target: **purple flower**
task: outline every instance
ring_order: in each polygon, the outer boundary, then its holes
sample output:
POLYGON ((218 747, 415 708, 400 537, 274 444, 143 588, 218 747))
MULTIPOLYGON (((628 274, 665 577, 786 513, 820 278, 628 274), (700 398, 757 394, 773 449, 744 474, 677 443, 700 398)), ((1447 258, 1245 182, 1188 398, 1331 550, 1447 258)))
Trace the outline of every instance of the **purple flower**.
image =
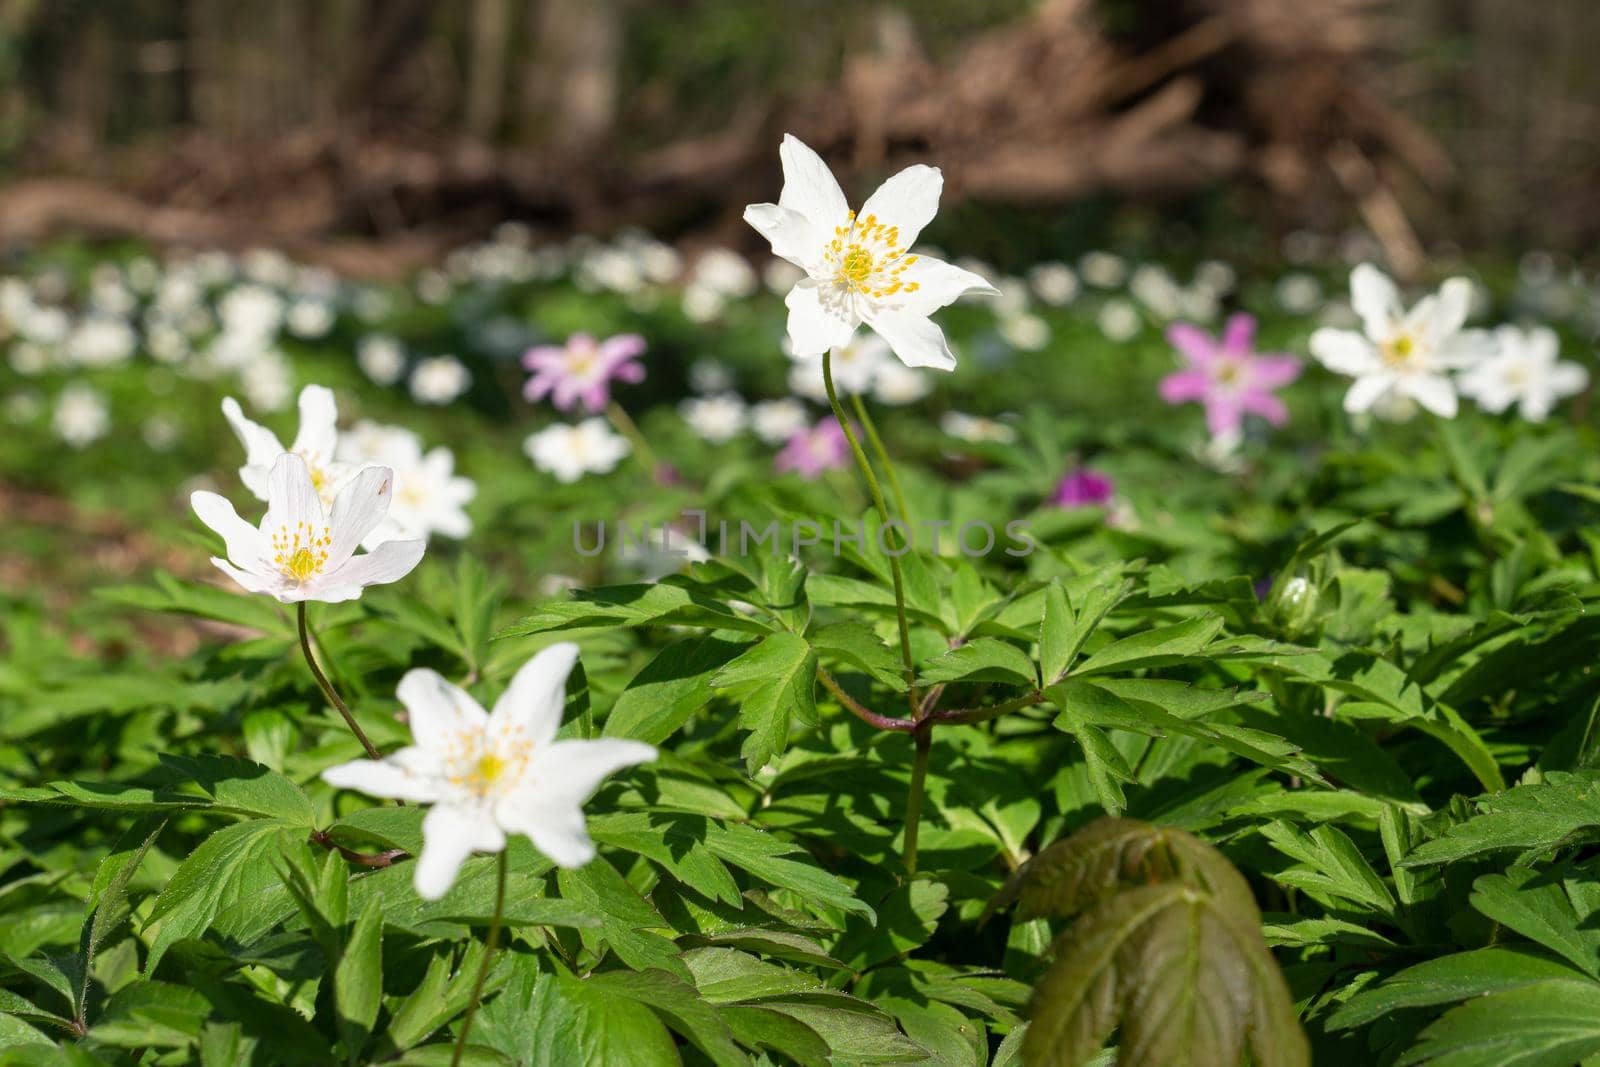
POLYGON ((807 480, 814 480, 826 471, 846 466, 849 454, 848 442, 837 420, 825 416, 809 429, 802 429, 793 434, 775 459, 774 468, 780 472, 795 472, 807 480))
POLYGON ((620 335, 598 342, 588 334, 580 333, 571 336, 564 345, 543 345, 527 350, 521 362, 532 375, 524 387, 524 396, 531 402, 538 402, 548 394, 557 410, 568 411, 580 403, 588 412, 601 412, 609 403, 609 384, 613 379, 636 384, 645 378, 645 368, 635 360, 645 351, 645 340, 637 334, 620 335))
POLYGON ((1286 406, 1273 392, 1295 380, 1301 372, 1301 361, 1288 355, 1256 354, 1253 349, 1256 320, 1246 313, 1230 317, 1219 341, 1191 324, 1177 323, 1168 328, 1167 337, 1188 366, 1161 380, 1160 395, 1169 405, 1197 401, 1204 405, 1210 434, 1217 437, 1238 435, 1246 412, 1262 416, 1275 426, 1284 424, 1289 416, 1286 406))
POLYGON ((1062 479, 1050 501, 1054 506, 1062 508, 1102 507, 1110 503, 1114 494, 1114 484, 1109 477, 1084 466, 1072 471, 1062 479))

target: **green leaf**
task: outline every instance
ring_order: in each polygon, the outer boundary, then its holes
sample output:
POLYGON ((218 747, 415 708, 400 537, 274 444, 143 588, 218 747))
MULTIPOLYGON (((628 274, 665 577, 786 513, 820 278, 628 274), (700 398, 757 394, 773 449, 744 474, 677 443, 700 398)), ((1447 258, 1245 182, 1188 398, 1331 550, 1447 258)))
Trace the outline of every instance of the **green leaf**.
POLYGON ((1600 983, 1562 979, 1542 981, 1483 996, 1453 1009, 1422 1031, 1418 1041, 1397 1062, 1398 1067, 1426 1064, 1436 1067, 1568 1067, 1600 1052, 1600 983))
POLYGON ((580 1064, 628 1064, 637 1067, 679 1067, 681 1061, 671 1035, 651 1008, 592 981, 585 981, 560 973, 540 973, 535 956, 517 956, 511 961, 509 978, 501 993, 480 1011, 472 1040, 502 1052, 520 1067, 573 1067, 580 1064))
POLYGON ((1273 874, 1275 881, 1303 890, 1316 896, 1332 897, 1358 904, 1369 910, 1392 916, 1396 904, 1389 889, 1347 835, 1334 826, 1325 824, 1304 832, 1278 820, 1262 828, 1261 833, 1276 849, 1302 864, 1273 874))
POLYGON ((1200 653, 1222 629, 1223 621, 1220 616, 1205 616, 1135 634, 1116 641, 1091 654, 1072 671, 1072 677, 1079 678, 1110 671, 1129 671, 1169 665, 1183 661, 1200 653))
POLYGON ((749 1057, 740 1050, 728 1025, 694 987, 674 975, 657 969, 640 972, 612 971, 592 976, 587 983, 603 995, 608 994, 640 1003, 652 1009, 668 1027, 681 1035, 718 1067, 739 1067, 750 1063, 749 1057))
POLYGON ((811 643, 820 658, 838 660, 864 671, 879 683, 897 692, 903 692, 907 687, 899 654, 881 639, 870 627, 858 622, 842 622, 821 628, 810 636, 811 643))
POLYGON ((113 587, 99 591, 98 596, 112 603, 144 610, 197 616, 290 640, 295 638, 295 624, 277 603, 267 598, 243 594, 211 584, 180 579, 159 570, 152 578, 153 587, 142 585, 113 587))
POLYGON ((1474 881, 1470 903, 1477 911, 1567 959, 1592 977, 1600 977, 1600 931, 1593 926, 1598 908, 1591 887, 1581 882, 1564 882, 1526 868, 1512 868, 1504 874, 1485 875, 1474 881))
POLYGON ((998 638, 981 637, 947 652, 925 664, 919 674, 918 683, 925 686, 948 682, 996 681, 1031 687, 1037 684, 1035 667, 1027 655, 1014 646, 998 638))
POLYGON ((1055 582, 1044 589, 1044 606, 1041 622, 1039 642, 1039 655, 1042 678, 1045 685, 1051 685, 1063 677, 1077 652, 1072 643, 1075 636, 1076 618, 1061 583, 1055 582))
POLYGON ((1373 986, 1366 987, 1344 1003, 1329 1019, 1329 1029, 1337 1030, 1370 1024, 1405 1009, 1450 1003, 1504 991, 1551 979, 1582 979, 1582 973, 1538 950, 1520 946, 1485 948, 1438 957, 1404 969, 1373 986))
POLYGON ((1527 862, 1532 856, 1592 841, 1600 825, 1600 773, 1550 772, 1543 782, 1520 785, 1508 791, 1479 797, 1475 801, 1479 814, 1448 829, 1442 838, 1420 844, 1402 863, 1410 867, 1452 862, 1489 852, 1516 849, 1524 853, 1518 862, 1527 862))
POLYGON ((53 782, 47 787, 54 795, 31 792, 24 798, 116 811, 141 813, 182 810, 203 810, 226 814, 271 818, 311 828, 315 816, 308 797, 291 781, 259 764, 227 756, 163 757, 156 785, 67 781, 53 782))
POLYGON ((97 870, 88 903, 87 913, 79 944, 78 973, 80 979, 73 1002, 74 1013, 79 1020, 85 1019, 92 970, 96 955, 108 937, 128 916, 127 887, 154 841, 166 826, 165 818, 142 820, 125 833, 97 870))
POLYGON ((771 628, 754 619, 740 614, 721 602, 686 588, 673 577, 659 583, 617 586, 572 592, 569 598, 546 602, 539 609, 503 630, 495 636, 502 638, 578 628, 657 625, 684 625, 712 629, 727 629, 766 634, 771 628))
POLYGON ((638 739, 654 745, 665 741, 696 713, 706 707, 714 695, 713 674, 750 646, 728 640, 715 634, 700 634, 680 640, 665 648, 630 681, 613 706, 603 725, 603 736, 638 739))
POLYGON ((341 1039, 352 1066, 361 1062, 361 1054, 370 1040, 381 1003, 383 976, 381 947, 383 924, 381 901, 372 898, 357 919, 333 974, 334 997, 341 1039))
POLYGON ((234 824, 212 834, 181 864, 152 906, 146 928, 160 924, 146 963, 146 974, 153 974, 168 949, 181 939, 201 936, 223 908, 254 903, 265 888, 282 885, 272 861, 287 843, 298 841, 304 829, 277 820, 263 819, 234 824))
POLYGON ((771 633, 718 671, 711 683, 739 702, 739 722, 749 733, 740 752, 752 774, 765 765, 786 748, 793 721, 815 726, 817 719, 814 691, 817 665, 816 655, 804 638, 788 633, 771 633))

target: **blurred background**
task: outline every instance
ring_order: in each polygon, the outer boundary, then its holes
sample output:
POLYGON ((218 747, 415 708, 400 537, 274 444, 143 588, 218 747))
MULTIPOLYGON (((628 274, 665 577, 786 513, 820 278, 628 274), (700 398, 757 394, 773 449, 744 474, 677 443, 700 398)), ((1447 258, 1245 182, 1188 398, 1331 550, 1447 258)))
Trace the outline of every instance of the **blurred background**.
POLYGON ((760 249, 737 219, 744 203, 774 198, 778 136, 791 130, 821 151, 851 189, 915 159, 939 162, 969 250, 1011 268, 1063 250, 1134 239, 1272 248, 1292 230, 1371 232, 1401 274, 1413 274, 1433 250, 1588 252, 1600 234, 1600 5, 1590 0, 862 0, 286 0, 248 5, 209 0, 0 0, 0 241, 13 248, 72 233, 192 247, 268 245, 358 275, 402 273, 513 219, 560 237, 639 225, 670 241, 760 249))

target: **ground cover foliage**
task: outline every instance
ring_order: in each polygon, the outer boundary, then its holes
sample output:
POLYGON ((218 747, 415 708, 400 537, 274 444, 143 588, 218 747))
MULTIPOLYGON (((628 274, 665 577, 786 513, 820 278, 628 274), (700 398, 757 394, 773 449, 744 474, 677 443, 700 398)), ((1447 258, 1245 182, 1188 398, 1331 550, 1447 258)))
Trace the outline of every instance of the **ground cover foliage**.
MULTIPOLYGON (((1218 328, 1225 309, 1259 317, 1259 348, 1305 356, 1315 326, 1349 323, 1343 266, 1266 269, 1184 265, 1079 264, 1006 281, 999 301, 941 312, 961 364, 911 401, 841 398, 865 453, 879 434, 896 475, 875 464, 895 514, 950 523, 939 545, 896 542, 841 445, 779 472, 744 403, 790 393, 781 300, 730 266, 652 280, 643 240, 548 251, 513 231, 404 288, 324 284, 271 257, 177 268, 113 250, 47 249, 18 269, 32 305, 102 316, 113 274, 129 293, 130 351, 88 367, 13 329, 7 383, 8 573, 0 695, 0 1063, 37 1064, 700 1064, 1575 1064, 1600 1056, 1600 876, 1591 847, 1599 830, 1600 462, 1582 396, 1539 423, 1471 408, 1395 422, 1350 418, 1340 378, 1307 362, 1279 429, 1252 417, 1242 439, 1214 449, 1198 409, 1163 405, 1157 383, 1180 366, 1162 328, 1180 316, 1218 328), (469 533, 435 534, 414 572, 341 603, 310 603, 306 649, 293 607, 228 586, 205 562, 221 548, 185 503, 200 477, 254 515, 234 472, 246 457, 216 405, 230 392, 286 442, 294 436, 293 391, 247 377, 269 350, 282 382, 332 386, 344 431, 379 416, 453 448, 455 472, 476 482, 469 533), (386 804, 321 779, 364 752, 306 665, 311 654, 380 753, 414 741, 395 691, 408 670, 431 668, 490 708, 532 654, 568 639, 580 649, 561 707, 560 739, 642 741, 657 757, 608 777, 584 807, 596 858, 560 868, 524 836, 468 860, 438 900, 412 884, 427 806, 386 804), (538 469, 519 445, 551 412, 519 399, 521 350, 577 333, 642 335, 646 381, 611 388, 636 436, 606 470, 538 469), (280 326, 238 367, 211 358, 241 288, 327 308, 321 331, 280 326), (168 359, 149 311, 180 270, 195 270, 199 326, 168 359), (464 391, 416 386, 420 362, 451 352, 470 380, 464 391), (89 387, 100 400, 101 432, 60 414, 63 395, 89 387), (618 528, 673 523, 675 535, 627 551, 618 528), (402 368, 351 357, 378 334, 395 340, 402 368), (743 413, 728 434, 701 404, 734 393, 743 413), (665 552, 697 531, 684 509, 706 513, 706 553, 665 552), (740 551, 739 532, 777 522, 778 540, 740 551), (456 1049, 482 967, 482 1006, 456 1049), (1191 301, 1172 308, 1150 270, 1191 301), (64 533, 40 500, 72 510, 64 533), (1032 547, 1008 553, 1013 519, 1032 547)), ((1480 323, 1538 316, 1586 363, 1591 291, 1534 268, 1486 280, 1480 323)), ((817 402, 792 434, 833 417, 817 402)))

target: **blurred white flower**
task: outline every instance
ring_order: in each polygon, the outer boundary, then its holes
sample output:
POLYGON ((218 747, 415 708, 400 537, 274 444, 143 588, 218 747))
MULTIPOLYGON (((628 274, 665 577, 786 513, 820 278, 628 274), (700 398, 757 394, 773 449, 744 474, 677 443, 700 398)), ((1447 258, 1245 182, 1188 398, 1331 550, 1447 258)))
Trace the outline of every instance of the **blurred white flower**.
POLYGON ((726 304, 726 297, 715 290, 705 286, 691 284, 683 290, 681 305, 684 315, 693 322, 702 324, 710 322, 720 316, 726 304))
POLYGON ((1015 428, 1005 423, 990 418, 972 415, 956 411, 949 411, 942 416, 939 423, 940 429, 947 435, 972 443, 991 442, 1008 444, 1016 442, 1017 436, 1015 428))
POLYGON ((805 270, 784 259, 774 258, 762 271, 763 282, 769 291, 776 295, 785 295, 796 285, 806 277, 805 270))
POLYGON ((52 427, 57 436, 72 447, 81 449, 106 435, 110 428, 109 409, 102 395, 86 385, 75 384, 65 387, 58 398, 52 418, 52 427))
POLYGON ((908 367, 894 360, 886 360, 878 369, 873 386, 873 396, 879 403, 890 406, 903 406, 921 400, 933 390, 933 381, 926 370, 908 367))
POLYGON ((441 306, 451 299, 453 288, 450 278, 440 271, 429 269, 419 273, 415 280, 415 290, 418 296, 424 303, 435 306, 441 306))
POLYGON ((464 508, 477 495, 475 482, 455 474, 453 452, 441 445, 425 453, 419 436, 404 428, 380 425, 365 419, 338 437, 337 458, 352 466, 379 465, 394 470, 394 490, 387 517, 362 543, 369 549, 389 539, 428 538, 437 533, 454 539, 468 536, 473 528, 464 508))
POLYGON ((1559 360, 1559 337, 1548 326, 1523 329, 1504 325, 1493 332, 1494 352, 1466 370, 1459 378, 1460 393, 1472 398, 1486 411, 1500 414, 1516 403, 1522 417, 1532 422, 1545 421, 1558 400, 1581 392, 1588 384, 1589 374, 1581 364, 1559 360))
POLYGON ((1224 296, 1233 291, 1237 283, 1237 272, 1232 265, 1224 261, 1209 258, 1198 265, 1194 275, 1194 284, 1203 287, 1217 297, 1224 296))
POLYGON ((42 373, 49 368, 51 362, 49 354, 43 347, 28 341, 18 341, 9 346, 8 361, 13 371, 22 376, 34 376, 42 373))
POLYGON ((286 320, 289 331, 296 337, 309 340, 324 337, 332 328, 336 319, 335 311, 331 304, 325 301, 313 299, 301 299, 294 302, 288 309, 286 320))
POLYGON ((1280 278, 1274 288, 1275 299, 1282 309, 1292 314, 1304 315, 1316 310, 1323 298, 1322 288, 1316 278, 1308 274, 1300 272, 1291 272, 1280 278))
POLYGON ((4 409, 6 420, 17 425, 25 425, 34 422, 43 410, 43 403, 38 393, 32 390, 12 390, 6 394, 4 401, 4 409))
POLYGON ((383 335, 369 335, 362 338, 357 344, 357 365, 374 384, 389 386, 398 382, 404 374, 406 365, 404 349, 398 341, 391 337, 383 335))
POLYGON ((412 371, 409 386, 412 397, 419 403, 434 405, 448 404, 464 394, 471 384, 471 377, 466 367, 452 355, 441 355, 420 360, 412 371))
POLYGON ((775 445, 784 443, 811 423, 805 404, 790 397, 756 403, 751 409, 750 416, 751 428, 757 437, 766 444, 775 445))
POLYGON ((943 177, 939 169, 917 164, 889 178, 864 204, 859 217, 852 211, 836 180, 817 154, 791 135, 786 135, 780 149, 785 181, 778 203, 748 205, 744 219, 770 242, 774 253, 804 269, 808 275, 787 294, 788 334, 797 356, 814 356, 849 343, 863 322, 887 341, 897 357, 908 365, 953 369, 956 361, 940 329, 929 315, 969 292, 997 294, 981 276, 927 256, 908 254, 922 230, 936 215, 943 177))
POLYGON ((705 358, 697 360, 689 367, 688 376, 690 388, 697 393, 714 393, 726 391, 733 386, 733 375, 726 365, 714 359, 705 358))
POLYGON ((275 337, 282 323, 285 303, 277 293, 261 285, 241 285, 230 290, 218 301, 217 308, 222 328, 225 333, 261 341, 275 337))
POLYGON ((252 406, 261 410, 274 411, 280 410, 287 405, 292 395, 292 377, 289 362, 280 351, 273 349, 262 352, 247 365, 240 374, 240 388, 252 406))
POLYGON ((1146 264, 1135 269, 1129 280, 1129 292, 1155 316, 1162 320, 1171 320, 1183 312, 1183 293, 1172 275, 1163 267, 1146 264))
MULTIPOLYGON (((881 370, 894 360, 888 342, 874 333, 858 334, 848 343, 833 349, 830 364, 835 389, 841 397, 867 393, 872 390, 881 370)), ((820 355, 807 357, 794 356, 795 363, 788 378, 791 392, 819 403, 828 403, 820 355)))
POLYGON ((1125 343, 1138 336, 1144 324, 1136 307, 1128 301, 1120 299, 1110 299, 1103 304, 1096 318, 1097 325, 1107 339, 1117 343, 1125 343))
POLYGON ((748 420, 748 413, 744 401, 734 393, 722 393, 711 396, 686 398, 680 405, 680 412, 687 423, 702 439, 714 444, 719 444, 727 442, 744 430, 748 420))
POLYGON ((1012 276, 1002 276, 993 284, 1000 294, 990 301, 990 307, 994 315, 1001 320, 1026 313, 1029 306, 1030 293, 1027 284, 1020 278, 1012 276))
POLYGON ((59 344, 65 341, 71 328, 71 320, 65 311, 59 307, 35 305, 30 303, 15 321, 16 332, 24 338, 39 345, 50 346, 59 344))
POLYGON ((1079 272, 1083 280, 1090 285, 1106 289, 1120 287, 1127 278, 1128 268, 1126 261, 1121 257, 1111 253, 1097 250, 1085 254, 1079 261, 1079 272))
POLYGON ((137 345, 137 335, 125 319, 104 315, 91 315, 80 322, 66 341, 67 354, 73 362, 90 367, 103 367, 122 363, 131 358, 137 345))
POLYGON ((631 451, 626 439, 612 431, 604 418, 597 416, 572 425, 557 423, 529 435, 523 443, 524 450, 537 468, 551 474, 560 482, 569 484, 589 473, 609 473, 631 451))
POLYGON ((155 415, 147 419, 141 428, 142 437, 148 446, 156 451, 167 451, 177 443, 180 433, 180 427, 171 419, 162 415, 155 415))
POLYGON ((1022 313, 1009 316, 1000 321, 999 330, 1002 337, 1015 348, 1025 351, 1036 351, 1042 349, 1050 341, 1051 333, 1048 323, 1042 317, 1028 313, 1022 313))
POLYGON ((172 365, 184 362, 192 353, 188 339, 183 332, 163 318, 147 322, 145 330, 145 348, 156 361, 166 364, 172 365))
POLYGON ((1034 293, 1040 301, 1052 306, 1064 306, 1071 303, 1079 294, 1081 286, 1078 276, 1067 264, 1059 262, 1050 262, 1035 266, 1029 273, 1028 278, 1034 293))
POLYGON ((224 539, 227 558, 212 557, 212 563, 247 591, 269 595, 286 604, 311 600, 334 603, 358 598, 366 586, 396 582, 420 563, 425 546, 422 540, 388 541, 364 555, 352 555, 365 537, 384 520, 392 491, 393 473, 385 467, 367 467, 348 482, 329 510, 325 508, 303 458, 284 452, 271 467, 268 480, 267 511, 258 528, 239 518, 232 504, 218 494, 201 491, 191 495, 191 504, 199 519, 224 539))
POLYGON ((702 253, 693 264, 690 284, 706 288, 729 298, 743 298, 752 295, 757 289, 759 283, 756 273, 747 260, 740 254, 725 248, 711 248, 702 253))
POLYGON ((1310 337, 1310 352, 1329 369, 1355 379, 1344 400, 1344 408, 1352 414, 1367 411, 1386 397, 1411 399, 1439 417, 1452 418, 1459 407, 1455 386, 1448 372, 1467 366, 1485 352, 1484 339, 1462 332, 1472 299, 1471 283, 1462 277, 1447 280, 1436 294, 1424 298, 1408 311, 1401 305, 1399 292, 1392 280, 1369 264, 1362 263, 1351 274, 1352 305, 1363 322, 1363 333, 1322 327, 1310 337))
POLYGON ((586 830, 582 806, 604 778, 618 770, 655 759, 655 748, 632 739, 556 740, 565 702, 565 683, 577 659, 578 647, 568 641, 543 649, 517 672, 491 713, 431 669, 414 669, 403 676, 396 694, 408 713, 414 743, 379 761, 359 760, 324 770, 323 780, 337 787, 355 789, 373 796, 432 805, 422 824, 423 847, 412 872, 417 895, 432 901, 445 895, 473 851, 501 852, 508 833, 526 834, 538 850, 560 867, 578 867, 592 860, 596 849, 586 830))

